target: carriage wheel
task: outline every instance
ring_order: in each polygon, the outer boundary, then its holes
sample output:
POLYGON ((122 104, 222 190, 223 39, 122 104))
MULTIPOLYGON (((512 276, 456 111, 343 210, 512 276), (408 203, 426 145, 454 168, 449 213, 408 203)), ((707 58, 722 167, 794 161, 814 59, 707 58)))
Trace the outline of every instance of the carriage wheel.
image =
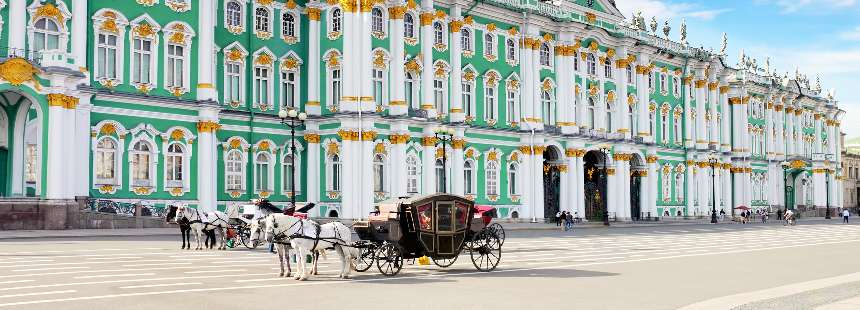
POLYGON ((403 265, 403 258, 400 249, 397 245, 390 243, 384 243, 379 249, 376 254, 376 263, 378 268, 381 273, 387 276, 393 276, 399 273, 403 265))
POLYGON ((239 237, 242 243, 246 248, 250 249, 254 249, 258 247, 261 243, 258 239, 252 240, 251 237, 251 233, 250 229, 246 228, 242 228, 239 234, 239 237))
POLYGON ((501 242, 499 238, 496 234, 483 232, 476 235, 470 248, 470 255, 474 266, 480 271, 488 272, 494 270, 500 261, 501 257, 501 242))
POLYGON ((456 256, 452 258, 433 258, 433 263, 442 268, 446 268, 449 267, 454 264, 459 256, 456 256))
POLYGON ((369 270, 373 265, 376 258, 376 246, 372 243, 367 245, 367 247, 361 247, 357 248, 359 252, 359 256, 355 258, 354 266, 356 272, 363 272, 369 270))
POLYGON ((504 228, 498 223, 493 223, 488 226, 498 237, 500 241, 500 245, 503 245, 505 241, 505 237, 506 237, 504 228))

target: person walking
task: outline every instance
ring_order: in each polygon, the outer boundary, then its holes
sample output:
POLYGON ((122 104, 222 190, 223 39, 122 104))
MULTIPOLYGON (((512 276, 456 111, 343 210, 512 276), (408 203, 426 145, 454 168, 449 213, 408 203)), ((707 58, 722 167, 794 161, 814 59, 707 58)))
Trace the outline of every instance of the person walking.
POLYGON ((561 211, 557 220, 559 224, 557 226, 561 227, 562 231, 566 231, 566 222, 565 224, 566 218, 566 211, 561 211))
POLYGON ((574 218, 572 213, 568 212, 567 211, 566 218, 566 223, 565 221, 566 229, 567 231, 571 231, 573 230, 574 218))
POLYGON ((777 217, 777 220, 780 221, 782 220, 782 209, 778 209, 776 213, 777 217))
POLYGON ((849 223, 849 219, 850 213, 848 210, 849 209, 844 209, 842 213, 843 219, 843 223, 847 224, 849 223))
POLYGON ((762 210, 761 219, 762 223, 766 223, 768 219, 768 211, 763 209, 762 210))
POLYGON ((726 213, 724 209, 721 209, 719 213, 720 217, 720 221, 724 221, 724 220, 726 213))
POLYGON ((555 221, 557 225, 557 226, 561 226, 560 218, 562 214, 562 212, 560 211, 558 211, 555 216, 555 221))

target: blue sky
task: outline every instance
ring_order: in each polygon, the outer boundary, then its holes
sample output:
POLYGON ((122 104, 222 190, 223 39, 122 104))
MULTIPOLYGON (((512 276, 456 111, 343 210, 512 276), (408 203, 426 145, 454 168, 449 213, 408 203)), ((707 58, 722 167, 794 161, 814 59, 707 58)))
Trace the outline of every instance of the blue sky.
POLYGON ((617 7, 629 18, 637 10, 641 10, 648 24, 652 16, 656 16, 661 28, 667 18, 673 31, 669 36, 676 41, 680 38, 678 30, 682 19, 687 20, 688 40, 692 45, 710 47, 719 50, 722 32, 728 33, 728 46, 727 51, 729 63, 735 64, 742 47, 748 56, 756 58, 761 67, 767 56, 771 56, 771 67, 781 72, 789 72, 792 77, 796 66, 814 82, 815 76, 820 75, 824 90, 835 88, 840 108, 847 111, 842 122, 842 130, 850 137, 860 136, 860 0, 734 0, 712 1, 686 0, 616 0, 617 7))

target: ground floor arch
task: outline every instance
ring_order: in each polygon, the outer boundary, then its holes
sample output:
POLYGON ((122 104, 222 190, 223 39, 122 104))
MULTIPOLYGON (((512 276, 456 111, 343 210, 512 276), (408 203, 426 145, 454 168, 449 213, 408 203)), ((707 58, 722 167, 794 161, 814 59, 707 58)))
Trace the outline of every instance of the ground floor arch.
POLYGON ((561 191, 561 168, 564 164, 563 152, 554 146, 549 145, 543 154, 543 178, 544 200, 544 216, 548 218, 553 216, 560 211, 561 191))
POLYGON ((23 94, 15 91, 2 91, 0 95, 0 105, 2 112, 0 118, 0 146, 0 175, 4 176, 0 183, 0 196, 9 197, 40 197, 42 193, 43 159, 43 140, 44 114, 38 102, 23 94))
POLYGON ((631 157, 629 162, 630 166, 629 183, 630 191, 629 204, 631 221, 637 221, 642 219, 646 208, 643 203, 643 202, 647 201, 647 195, 643 196, 643 189, 645 186, 645 179, 647 176, 647 167, 644 160, 639 155, 634 153, 631 157))
POLYGON ((585 218, 590 221, 604 221, 608 216, 607 201, 607 184, 608 176, 606 172, 607 155, 599 151, 592 150, 585 154, 583 160, 584 188, 584 202, 585 218))

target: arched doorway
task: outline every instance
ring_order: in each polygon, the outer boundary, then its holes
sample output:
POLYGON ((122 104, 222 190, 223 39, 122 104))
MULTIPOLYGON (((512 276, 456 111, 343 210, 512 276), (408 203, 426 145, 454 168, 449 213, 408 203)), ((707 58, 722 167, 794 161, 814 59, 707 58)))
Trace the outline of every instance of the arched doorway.
POLYGON ((0 146, 0 174, 4 177, 0 184, 0 196, 37 197, 41 195, 42 181, 42 166, 43 114, 38 104, 29 98, 19 93, 11 91, 0 93, 0 107, 2 111, 0 118, 0 146))
POLYGON ((583 158, 584 163, 583 170, 584 176, 585 218, 590 221, 603 221, 608 214, 606 200, 607 177, 604 170, 606 159, 604 154, 599 151, 588 151, 583 158))
POLYGON ((555 146, 549 146, 543 154, 543 167, 544 199, 544 216, 547 218, 554 217, 556 213, 560 211, 560 172, 559 165, 563 163, 561 160, 561 153, 555 146))
POLYGON ((647 169, 642 160, 638 155, 635 155, 631 158, 630 165, 631 170, 630 175, 630 213, 632 221, 638 221, 642 219, 641 200, 641 190, 643 177, 647 175, 647 169))

